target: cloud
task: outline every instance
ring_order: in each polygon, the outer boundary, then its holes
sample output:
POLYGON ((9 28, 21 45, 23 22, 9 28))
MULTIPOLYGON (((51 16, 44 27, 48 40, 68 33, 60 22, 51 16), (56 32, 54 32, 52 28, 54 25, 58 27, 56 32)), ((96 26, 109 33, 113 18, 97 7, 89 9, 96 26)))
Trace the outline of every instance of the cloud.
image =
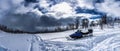
POLYGON ((76 5, 84 9, 94 9, 93 0, 77 0, 78 5, 76 5))
POLYGON ((99 11, 107 13, 108 16, 120 17, 120 12, 119 14, 120 10, 120 1, 110 0, 112 1, 106 0, 102 3, 100 3, 96 4, 97 11, 98 9, 99 11))
POLYGON ((30 12, 32 12, 39 16, 43 15, 44 14, 40 11, 39 10, 38 8, 35 9, 30 12))
POLYGON ((40 0, 39 5, 41 6, 39 7, 48 8, 50 4, 47 3, 47 0, 40 0))
POLYGON ((67 17, 73 15, 75 13, 73 9, 70 5, 70 4, 66 2, 62 2, 60 3, 55 5, 50 8, 50 12, 54 13, 57 17, 67 17))
POLYGON ((9 28, 18 29, 29 31, 35 31, 35 27, 37 23, 38 19, 37 20, 38 15, 36 15, 39 14, 39 15, 42 14, 41 12, 36 9, 34 9, 34 5, 35 7, 36 3, 30 3, 26 6, 23 5, 26 3, 24 0, 2 0, 0 3, 0 24, 2 24, 8 26, 9 28))
POLYGON ((76 14, 76 16, 84 17, 85 18, 89 18, 94 16, 98 16, 98 15, 86 13, 82 13, 80 14, 76 14))
POLYGON ((14 10, 18 7, 20 6, 21 2, 23 2, 23 0, 15 0, 17 1, 11 0, 2 0, 0 3, 0 8, 1 10, 0 11, 4 11, 8 10, 6 11, 13 10, 14 8, 14 10))
POLYGON ((14 13, 16 9, 20 4, 23 0, 16 0, 16 2, 13 0, 1 0, 0 3, 0 22, 3 17, 4 19, 4 15, 5 15, 9 12, 13 13, 13 11, 14 13))

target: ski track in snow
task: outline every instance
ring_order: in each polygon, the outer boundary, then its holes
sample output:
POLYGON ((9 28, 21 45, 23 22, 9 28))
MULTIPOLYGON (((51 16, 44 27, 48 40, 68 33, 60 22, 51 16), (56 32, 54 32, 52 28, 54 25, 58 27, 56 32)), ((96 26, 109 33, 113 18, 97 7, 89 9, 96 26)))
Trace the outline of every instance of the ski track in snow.
MULTIPOLYGON (((120 30, 119 32, 120 29, 117 28, 116 30, 116 28, 112 29, 106 28, 108 29, 100 30, 94 30, 94 34, 93 32, 94 36, 92 37, 87 37, 77 40, 72 40, 74 41, 71 40, 67 41, 69 40, 65 40, 65 38, 57 38, 59 39, 55 38, 51 38, 53 39, 49 41, 58 41, 62 42, 67 43, 70 45, 68 46, 72 46, 71 49, 73 48, 74 50, 71 51, 73 51, 76 49, 76 51, 90 51, 88 50, 93 51, 106 51, 106 48, 104 49, 103 50, 104 46, 105 46, 109 45, 107 49, 107 50, 108 51, 108 50, 110 47, 110 50, 109 51, 117 51, 115 50, 116 48, 117 45, 117 47, 118 50, 120 47, 119 48, 118 46, 120 46, 119 44, 120 44, 119 42, 120 40, 119 39, 120 37, 116 37, 116 36, 120 36, 120 30), (107 43, 107 42, 111 42, 111 38, 112 40, 117 39, 119 40, 118 42, 114 41, 112 42, 116 42, 115 43, 111 45, 111 43, 107 43), (105 44, 106 44, 108 45, 104 45, 105 44), (75 48, 77 47, 78 49, 75 48), (116 45, 115 47, 114 45, 115 45, 116 45), (101 50, 98 50, 99 49, 101 50)), ((64 47, 64 44, 60 44, 63 45, 64 47)), ((69 49, 71 47, 68 48, 69 49)), ((66 44, 65 45, 66 47, 66 44)))
POLYGON ((7 33, 0 31, 0 50, 3 51, 1 50, 5 51, 3 50, 14 51, 119 51, 120 49, 120 28, 117 28, 117 27, 113 29, 107 28, 103 29, 105 30, 94 29, 93 37, 87 37, 76 40, 67 40, 65 37, 75 32, 77 30, 73 30, 62 32, 53 33, 39 34, 35 34, 33 35, 29 34, 31 35, 25 34, 15 34, 7 33))

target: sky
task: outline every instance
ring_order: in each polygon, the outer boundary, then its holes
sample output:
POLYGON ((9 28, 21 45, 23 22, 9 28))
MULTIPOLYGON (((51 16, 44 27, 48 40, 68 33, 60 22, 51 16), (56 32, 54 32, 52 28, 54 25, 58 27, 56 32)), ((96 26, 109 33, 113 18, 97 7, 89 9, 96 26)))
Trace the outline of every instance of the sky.
MULTIPOLYGON (((99 16, 105 14, 108 16, 115 17, 120 17, 120 0, 1 0, 0 3, 0 23, 8 26, 13 28, 16 27, 19 29, 27 29, 31 30, 35 28, 35 27, 39 25, 36 24, 40 23, 38 24, 45 26, 43 25, 47 26, 45 25, 51 25, 47 23, 51 22, 54 22, 56 24, 57 24, 59 20, 63 19, 64 20, 68 19, 68 18, 75 18, 75 16, 87 17, 87 18, 95 16, 99 16), (47 20, 45 18, 49 19, 49 22, 48 21, 44 21, 47 20), (45 14, 48 17, 44 17, 45 14), (56 22, 53 21, 51 20, 54 19, 55 21, 56 22), (43 21, 41 21, 42 19, 43 21)), ((72 19, 69 19, 70 20, 72 19)))
MULTIPOLYGON (((98 0, 73 0, 75 1, 69 0, 15 0, 17 1, 11 0, 2 0, 0 4, 0 7, 1 11, 0 9, 1 15, 4 11, 8 10, 7 11, 15 12, 13 13, 17 14, 15 13, 20 14, 24 14, 28 12, 37 12, 35 13, 40 15, 49 14, 54 16, 59 19, 59 18, 64 17, 62 18, 73 16, 71 15, 81 14, 81 13, 76 13, 79 11, 83 13, 82 14, 85 13, 89 10, 94 10, 96 12, 100 12, 107 13, 107 15, 109 15, 120 16, 120 14, 118 13, 120 10, 120 1, 118 0, 110 0, 112 1, 106 0, 100 0, 102 1, 98 0), (78 9, 78 10, 76 12, 76 9, 78 9), (82 11, 80 11, 80 10, 84 10, 82 11), (78 8, 80 8, 79 10, 78 8)), ((90 12, 89 14, 91 14, 90 12)))
POLYGON ((104 0, 106 1, 104 3, 96 4, 96 8, 100 11, 107 13, 108 16, 111 16, 120 17, 120 12, 119 14, 120 10, 120 0, 110 0, 112 1, 108 0, 104 0))

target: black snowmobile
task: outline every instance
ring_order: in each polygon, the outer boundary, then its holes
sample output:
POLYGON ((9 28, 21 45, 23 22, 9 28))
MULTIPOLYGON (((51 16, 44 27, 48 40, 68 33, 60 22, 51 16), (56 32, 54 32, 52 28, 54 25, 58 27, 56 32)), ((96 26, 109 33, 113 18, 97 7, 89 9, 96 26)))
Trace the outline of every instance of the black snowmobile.
POLYGON ((73 39, 79 39, 85 37, 93 36, 93 30, 91 29, 89 29, 85 32, 81 30, 78 30, 74 33, 70 35, 68 36, 70 37, 66 37, 68 40, 73 39))

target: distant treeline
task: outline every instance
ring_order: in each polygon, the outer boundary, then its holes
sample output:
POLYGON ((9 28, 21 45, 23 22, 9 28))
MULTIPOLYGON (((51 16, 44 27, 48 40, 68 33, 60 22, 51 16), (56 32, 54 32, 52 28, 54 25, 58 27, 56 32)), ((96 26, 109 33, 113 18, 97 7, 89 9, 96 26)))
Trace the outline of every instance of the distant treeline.
MULTIPOLYGON (((57 27, 57 28, 53 30, 45 29, 44 31, 40 31, 32 32, 22 30, 9 28, 8 27, 4 25, 0 25, 0 30, 5 31, 3 32, 14 33, 18 33, 16 34, 25 33, 31 34, 44 33, 49 33, 56 32, 60 32, 68 30, 74 29, 76 28, 70 28, 71 26, 67 27, 63 29, 59 27, 57 27)), ((73 27, 74 26, 72 26, 72 27, 73 27)))

